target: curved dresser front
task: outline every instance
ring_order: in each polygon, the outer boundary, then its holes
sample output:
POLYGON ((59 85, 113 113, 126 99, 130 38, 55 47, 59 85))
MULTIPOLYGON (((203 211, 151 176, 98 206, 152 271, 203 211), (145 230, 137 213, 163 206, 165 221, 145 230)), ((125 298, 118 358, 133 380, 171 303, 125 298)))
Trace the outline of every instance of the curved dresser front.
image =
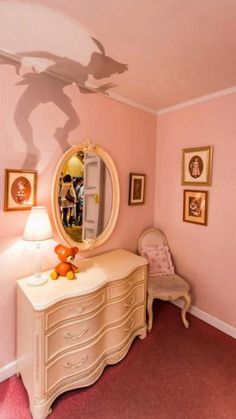
POLYGON ((99 378, 107 364, 114 364, 120 361, 127 353, 133 340, 137 336, 143 339, 146 335, 146 289, 147 263, 145 259, 123 249, 118 249, 79 262, 79 272, 76 276, 76 280, 70 281, 65 278, 60 278, 56 281, 49 279, 47 283, 39 287, 32 287, 27 284, 27 278, 18 280, 17 295, 17 371, 21 376, 29 397, 31 413, 34 419, 44 419, 50 412, 50 406, 58 395, 68 390, 91 385, 99 378))

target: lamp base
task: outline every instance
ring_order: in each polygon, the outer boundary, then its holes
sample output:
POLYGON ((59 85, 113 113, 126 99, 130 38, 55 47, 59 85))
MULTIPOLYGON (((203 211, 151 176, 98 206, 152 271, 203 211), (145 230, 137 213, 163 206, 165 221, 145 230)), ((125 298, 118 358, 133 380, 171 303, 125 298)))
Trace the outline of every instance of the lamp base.
POLYGON ((27 284, 31 286, 40 286, 47 282, 48 280, 48 278, 46 276, 42 275, 38 276, 35 276, 31 277, 27 280, 27 284))

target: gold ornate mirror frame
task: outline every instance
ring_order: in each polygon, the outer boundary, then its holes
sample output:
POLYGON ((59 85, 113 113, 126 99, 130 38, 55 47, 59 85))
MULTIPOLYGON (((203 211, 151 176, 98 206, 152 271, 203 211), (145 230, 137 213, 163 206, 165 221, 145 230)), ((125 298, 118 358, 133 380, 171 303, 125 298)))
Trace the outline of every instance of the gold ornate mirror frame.
POLYGON ((52 211, 55 224, 59 236, 68 246, 77 246, 81 252, 82 251, 92 249, 101 245, 110 237, 115 226, 117 219, 119 210, 120 198, 120 193, 119 182, 117 172, 113 161, 107 152, 100 146, 89 141, 85 141, 78 145, 75 145, 65 152, 58 163, 53 180, 52 195, 52 211), (95 238, 89 238, 80 242, 74 241, 66 232, 62 224, 60 210, 58 203, 59 189, 59 179, 65 164, 75 153, 79 153, 80 151, 87 152, 92 152, 101 157, 107 168, 111 177, 112 193, 112 201, 110 217, 103 231, 95 238))

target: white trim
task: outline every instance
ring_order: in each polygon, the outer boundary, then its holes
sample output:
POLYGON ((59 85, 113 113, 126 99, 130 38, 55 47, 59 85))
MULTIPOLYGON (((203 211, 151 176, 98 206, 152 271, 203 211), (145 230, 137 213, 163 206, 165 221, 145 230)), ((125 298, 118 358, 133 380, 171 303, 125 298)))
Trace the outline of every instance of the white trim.
MULTIPOLYGON (((228 88, 218 91, 193 99, 183 102, 177 104, 169 107, 158 110, 151 108, 136 102, 126 97, 117 94, 110 91, 107 96, 113 99, 131 106, 142 110, 149 113, 156 115, 156 116, 171 112, 187 107, 204 102, 236 92, 236 85, 228 88)), ((8 51, 4 51, 0 48, 0 55, 1 55, 11 60, 21 63, 21 58, 8 51)), ((44 71, 44 72, 52 76, 67 82, 73 84, 73 82, 65 77, 58 74, 52 73, 48 70, 44 71)), ((88 86, 87 88, 97 93, 95 89, 92 86, 88 86)), ((39 64, 37 61, 37 66, 39 69, 39 64)))
MULTIPOLYGON (((236 328, 211 315, 200 309, 194 306, 191 306, 189 310, 189 314, 190 313, 194 316, 200 319, 214 327, 228 335, 236 339, 236 328)), ((175 305, 181 308, 183 307, 183 301, 181 300, 178 300, 171 302, 175 305)))
POLYGON ((157 111, 154 109, 147 107, 132 100, 128 98, 124 97, 112 92, 113 91, 109 91, 108 97, 131 106, 142 110, 152 114, 157 115, 157 111))
MULTIPOLYGON (((191 306, 189 310, 190 313, 194 316, 200 319, 221 331, 230 336, 236 339, 236 328, 226 323, 198 308, 194 306, 191 306)), ((16 374, 16 360, 6 365, 2 368, 0 370, 0 383, 7 379, 16 374)), ((182 308, 183 304, 183 300, 178 300, 171 302, 175 305, 181 308, 182 308)))
POLYGON ((1 368, 0 369, 0 383, 4 381, 12 376, 16 374, 16 360, 8 364, 1 368))
POLYGON ((211 93, 207 95, 203 96, 193 99, 174 105, 170 107, 164 108, 157 111, 157 116, 160 115, 178 110, 187 107, 197 104, 201 103, 220 97, 230 94, 235 93, 236 91, 236 85, 232 87, 226 88, 226 89, 211 93))
MULTIPOLYGON (((142 110, 146 112, 156 115, 158 110, 150 108, 136 102, 128 98, 124 97, 112 92, 110 90, 106 96, 112 99, 126 104, 131 106, 142 110)), ((74 82, 70 79, 68 79, 64 76, 50 72, 51 71, 46 69, 46 71, 43 66, 42 68, 43 72, 49 75, 59 79, 63 81, 69 82, 71 84, 77 84, 74 82)), ((21 63, 21 58, 7 51, 4 51, 0 49, 0 54, 8 59, 21 63)), ((96 85, 89 85, 88 84, 87 89, 92 91, 96 94, 96 85)), ((37 68, 40 68, 40 63, 36 62, 37 68)), ((34 60, 32 58, 31 63, 33 64, 34 60)), ((28 65, 23 63, 23 65, 27 66, 28 65)))

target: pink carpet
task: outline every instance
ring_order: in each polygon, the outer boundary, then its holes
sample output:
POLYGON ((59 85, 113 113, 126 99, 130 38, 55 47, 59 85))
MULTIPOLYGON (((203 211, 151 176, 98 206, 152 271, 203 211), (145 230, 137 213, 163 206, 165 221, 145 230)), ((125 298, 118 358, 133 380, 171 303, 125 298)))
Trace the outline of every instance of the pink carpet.
MULTIPOLYGON (((106 368, 102 376, 94 385, 84 389, 70 391, 57 398, 53 405, 53 411, 49 419, 190 419, 236 419, 236 345, 235 340, 190 315, 190 326, 188 330, 184 328, 181 322, 179 309, 169 303, 155 302, 154 309, 155 313, 153 331, 142 341, 136 338, 126 358, 118 364, 106 368)), ((20 379, 15 376, 0 384, 0 419, 30 419, 27 394, 20 379)))

